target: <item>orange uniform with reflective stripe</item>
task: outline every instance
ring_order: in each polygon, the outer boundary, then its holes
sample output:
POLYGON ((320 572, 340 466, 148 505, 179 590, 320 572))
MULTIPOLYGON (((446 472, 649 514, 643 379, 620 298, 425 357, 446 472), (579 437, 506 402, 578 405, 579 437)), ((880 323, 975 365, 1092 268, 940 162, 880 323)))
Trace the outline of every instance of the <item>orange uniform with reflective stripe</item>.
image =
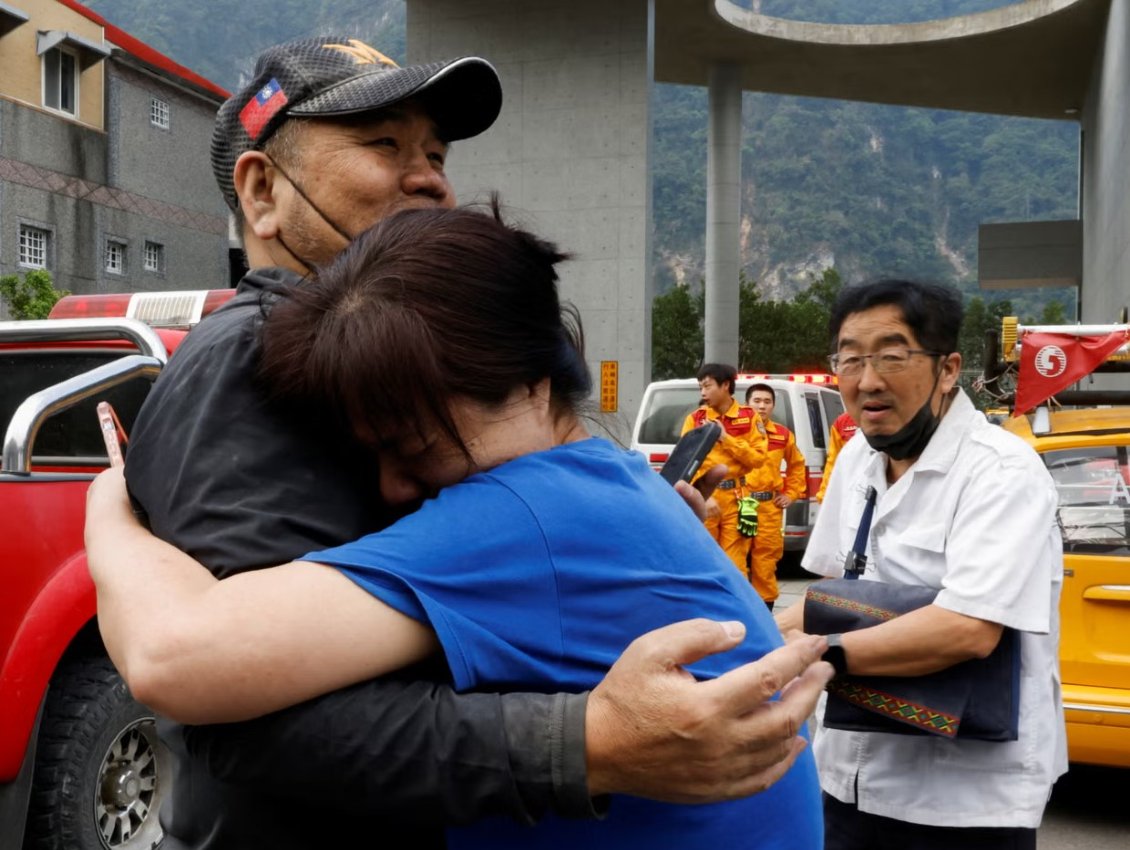
MULTIPOLYGON (((762 491, 785 495, 794 500, 801 498, 806 494, 806 464, 803 455, 797 447, 795 437, 789 429, 770 420, 766 423, 768 452, 765 464, 746 477, 748 490, 755 493, 762 491)), ((783 554, 784 528, 784 510, 773 503, 772 499, 764 499, 758 507, 758 530, 751 547, 750 574, 752 584, 764 601, 773 603, 779 595, 776 573, 778 563, 783 554)))
POLYGON ((850 415, 845 412, 834 421, 829 432, 829 445, 820 488, 814 498, 818 502, 822 502, 835 461, 844 444, 856 433, 858 426, 850 415))
POLYGON ((682 430, 683 434, 709 421, 719 421, 725 432, 703 462, 696 479, 715 466, 723 463, 730 469, 726 482, 733 482, 734 486, 717 488, 712 495, 720 510, 720 516, 705 519, 705 526, 743 575, 747 573, 747 560, 751 539, 740 534, 737 529, 738 501, 744 493, 743 481, 746 475, 766 462, 767 440, 765 430, 753 408, 739 405, 735 400, 722 416, 709 407, 700 407, 686 417, 682 430))

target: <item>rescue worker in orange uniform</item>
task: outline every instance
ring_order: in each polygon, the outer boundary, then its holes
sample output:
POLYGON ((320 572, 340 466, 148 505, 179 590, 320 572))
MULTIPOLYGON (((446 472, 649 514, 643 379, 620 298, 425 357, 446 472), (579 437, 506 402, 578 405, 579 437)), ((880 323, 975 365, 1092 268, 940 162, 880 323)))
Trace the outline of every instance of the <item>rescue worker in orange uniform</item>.
POLYGON ((821 485, 814 498, 818 502, 822 502, 835 461, 844 444, 854 435, 858 427, 856 421, 845 411, 833 422, 828 437, 828 447, 821 485))
POLYGON ((805 459, 797 447, 795 437, 789 429, 773 421, 771 415, 775 406, 775 392, 769 384, 758 383, 750 386, 746 393, 746 401, 758 414, 767 432, 768 453, 766 462, 747 476, 748 495, 758 500, 758 525, 751 549, 750 576, 755 589, 771 611, 779 594, 776 571, 784 550, 784 512, 795 500, 804 496, 807 488, 805 459))
POLYGON ((682 430, 683 434, 709 421, 717 421, 722 427, 722 435, 701 465, 698 477, 719 464, 724 464, 728 469, 727 477, 718 484, 711 498, 717 509, 708 502, 708 514, 704 524, 743 575, 748 575, 747 558, 752 539, 738 532, 738 502, 745 494, 744 480, 746 475, 765 463, 767 448, 766 432, 754 410, 747 406, 741 406, 733 397, 736 384, 736 369, 730 365, 712 363, 703 365, 698 374, 702 405, 686 417, 682 430))

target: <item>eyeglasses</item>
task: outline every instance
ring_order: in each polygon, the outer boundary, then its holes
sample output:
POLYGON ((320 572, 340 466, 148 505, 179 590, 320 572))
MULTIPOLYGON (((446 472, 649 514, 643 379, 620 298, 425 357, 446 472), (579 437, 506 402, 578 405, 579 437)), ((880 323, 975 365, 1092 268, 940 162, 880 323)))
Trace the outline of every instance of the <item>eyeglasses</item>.
POLYGON ((840 377, 853 377, 861 374, 866 361, 870 360, 875 371, 879 373, 892 373, 906 369, 913 355, 944 356, 941 352, 900 347, 889 347, 867 355, 853 355, 833 354, 828 358, 832 371, 840 377))

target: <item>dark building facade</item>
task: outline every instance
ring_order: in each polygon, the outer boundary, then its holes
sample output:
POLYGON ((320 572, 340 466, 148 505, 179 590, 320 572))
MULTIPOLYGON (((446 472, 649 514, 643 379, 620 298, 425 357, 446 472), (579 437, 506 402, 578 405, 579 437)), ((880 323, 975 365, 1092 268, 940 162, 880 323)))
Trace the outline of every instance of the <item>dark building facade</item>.
POLYGON ((59 288, 77 293, 220 288, 229 284, 228 212, 214 183, 207 155, 214 116, 227 92, 167 58, 72 0, 14 0, 0 5, 0 146, 0 275, 46 268, 59 288))

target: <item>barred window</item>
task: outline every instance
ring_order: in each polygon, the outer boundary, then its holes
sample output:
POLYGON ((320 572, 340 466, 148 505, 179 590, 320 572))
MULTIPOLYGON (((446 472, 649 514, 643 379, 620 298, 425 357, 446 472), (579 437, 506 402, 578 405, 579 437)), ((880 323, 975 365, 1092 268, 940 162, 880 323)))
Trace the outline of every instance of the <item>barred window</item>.
POLYGON ((165 261, 164 252, 164 245, 150 241, 146 241, 144 245, 144 271, 160 273, 164 271, 164 265, 165 261))
POLYGON ((162 129, 168 129, 170 125, 170 110, 168 102, 155 97, 151 98, 150 113, 150 118, 153 125, 162 129))
POLYGON ((20 266, 38 269, 45 269, 47 265, 49 231, 44 229, 28 225, 20 225, 19 234, 18 262, 20 266))
POLYGON ((125 273, 126 250, 126 245, 120 241, 114 240, 107 240, 105 250, 105 269, 107 273, 121 275, 125 273))

